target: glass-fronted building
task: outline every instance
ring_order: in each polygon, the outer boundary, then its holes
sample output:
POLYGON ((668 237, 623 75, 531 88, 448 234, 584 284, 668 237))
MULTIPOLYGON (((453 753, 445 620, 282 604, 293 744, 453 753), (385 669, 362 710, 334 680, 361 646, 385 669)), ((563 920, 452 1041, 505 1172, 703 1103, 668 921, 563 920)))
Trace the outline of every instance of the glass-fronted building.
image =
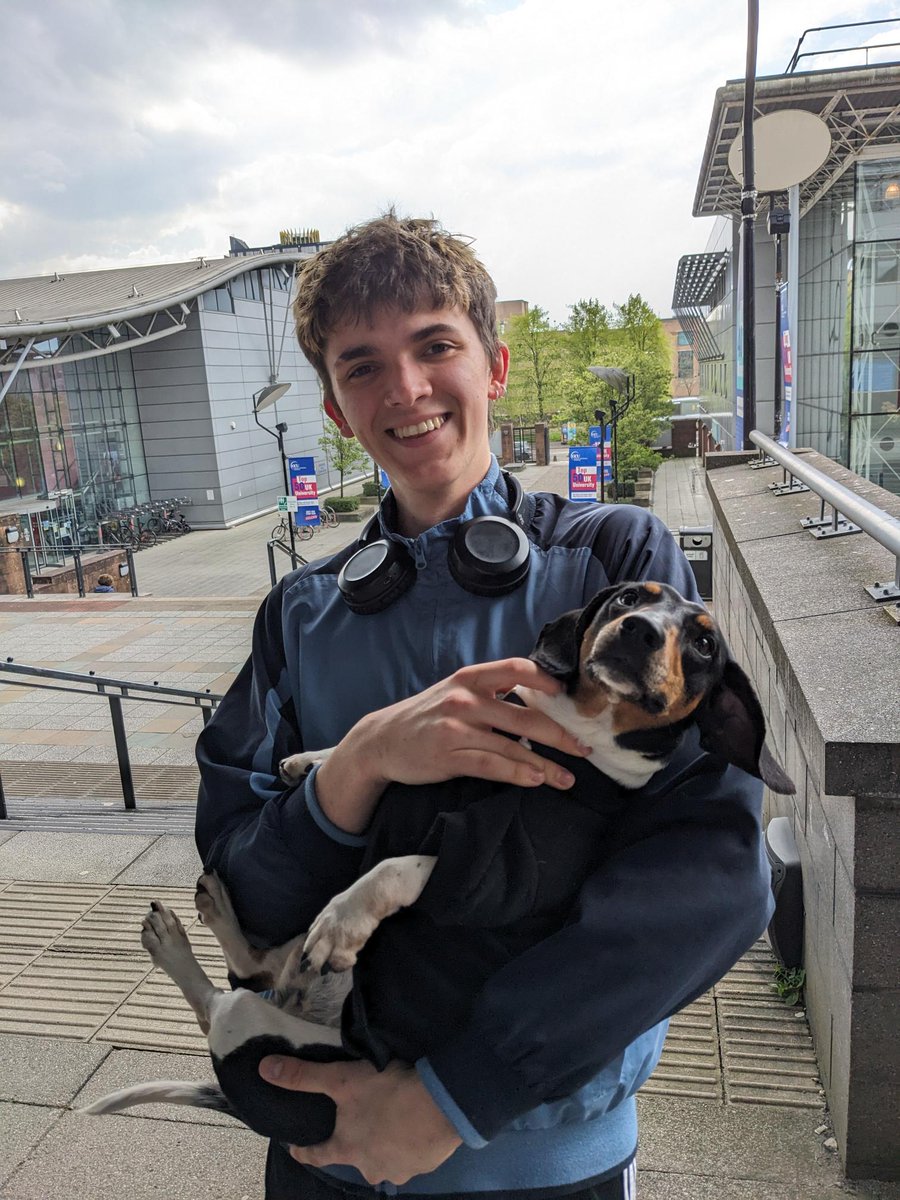
MULTIPOLYGON (((775 379, 783 332, 775 327, 776 259, 774 236, 766 228, 770 205, 790 212, 790 232, 783 236, 779 302, 788 314, 792 352, 791 404, 784 437, 793 446, 811 446, 892 492, 900 493, 900 65, 886 64, 858 68, 800 73, 757 80, 756 116, 792 109, 813 113, 826 123, 832 140, 828 157, 811 177, 781 194, 760 198, 755 230, 756 428, 771 436, 775 431, 776 386, 784 398, 784 376, 775 379)), ((686 328, 702 327, 705 338, 700 350, 700 401, 709 412, 739 412, 741 318, 739 225, 740 187, 727 166, 728 151, 742 124, 743 81, 733 81, 717 93, 693 214, 718 216, 705 252, 686 256, 680 261, 672 306, 686 328)), ((717 419, 712 437, 726 449, 735 449, 739 428, 734 417, 717 419)))
POLYGON ((264 416, 266 426, 284 423, 286 453, 313 457, 321 490, 335 483, 322 448, 323 418, 318 380, 294 340, 290 303, 295 265, 317 246, 240 250, 222 259, 0 282, 0 512, 24 518, 36 542, 96 541, 101 521, 154 499, 182 498, 191 504, 191 526, 219 529, 270 510, 284 490, 281 460, 271 437, 253 419, 253 395, 276 380, 291 387, 264 416))

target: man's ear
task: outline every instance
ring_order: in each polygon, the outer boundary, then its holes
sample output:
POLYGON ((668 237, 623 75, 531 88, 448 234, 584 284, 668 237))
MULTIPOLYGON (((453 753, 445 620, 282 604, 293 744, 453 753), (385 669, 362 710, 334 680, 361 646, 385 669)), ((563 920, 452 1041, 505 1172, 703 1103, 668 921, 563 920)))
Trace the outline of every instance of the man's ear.
POLYGON ((701 734, 700 743, 705 750, 737 766, 763 781, 772 791, 782 794, 795 794, 796 787, 772 756, 764 744, 766 729, 763 711, 749 679, 735 661, 729 660, 725 665, 722 678, 697 711, 697 723, 701 734))
POLYGON ((326 394, 323 400, 323 406, 326 413, 333 422, 337 425, 342 436, 346 438, 350 438, 354 436, 353 430, 347 422, 340 408, 332 395, 326 394))
POLYGON ((508 381, 510 358, 509 346, 499 341, 491 362, 491 384, 498 397, 502 397, 506 389, 508 381))

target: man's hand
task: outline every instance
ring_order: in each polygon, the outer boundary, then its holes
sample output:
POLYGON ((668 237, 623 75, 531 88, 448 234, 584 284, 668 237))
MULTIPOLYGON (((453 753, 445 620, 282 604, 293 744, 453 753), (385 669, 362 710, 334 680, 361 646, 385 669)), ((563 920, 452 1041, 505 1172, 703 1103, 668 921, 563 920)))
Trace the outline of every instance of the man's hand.
POLYGON ((512 658, 466 667, 415 696, 364 716, 335 748, 316 776, 317 797, 325 815, 336 825, 350 833, 360 833, 366 826, 387 783, 426 784, 467 776, 532 788, 544 783, 562 789, 573 786, 573 775, 535 753, 518 739, 544 744, 579 757, 591 751, 542 711, 505 702, 501 697, 518 685, 555 696, 563 686, 529 659, 512 658))
POLYGON ((261 1060, 260 1075, 270 1083, 294 1091, 324 1093, 333 1099, 338 1110, 333 1135, 325 1142, 309 1147, 291 1147, 291 1154, 299 1163, 319 1167, 335 1164, 353 1165, 372 1186, 385 1181, 400 1185, 414 1176, 435 1170, 462 1143, 458 1134, 434 1103, 415 1070, 395 1060, 381 1073, 366 1061, 317 1063, 286 1056, 269 1056, 261 1060))

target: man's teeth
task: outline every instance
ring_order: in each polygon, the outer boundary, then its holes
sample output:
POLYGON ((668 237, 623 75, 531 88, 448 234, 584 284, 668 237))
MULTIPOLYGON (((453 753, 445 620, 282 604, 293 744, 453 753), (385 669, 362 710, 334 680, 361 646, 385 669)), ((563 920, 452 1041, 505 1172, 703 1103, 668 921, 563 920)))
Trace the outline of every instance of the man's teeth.
POLYGON ((446 418, 442 417, 431 418, 415 425, 397 428, 393 430, 394 435, 399 438, 407 438, 421 435, 439 428, 444 424, 446 418))

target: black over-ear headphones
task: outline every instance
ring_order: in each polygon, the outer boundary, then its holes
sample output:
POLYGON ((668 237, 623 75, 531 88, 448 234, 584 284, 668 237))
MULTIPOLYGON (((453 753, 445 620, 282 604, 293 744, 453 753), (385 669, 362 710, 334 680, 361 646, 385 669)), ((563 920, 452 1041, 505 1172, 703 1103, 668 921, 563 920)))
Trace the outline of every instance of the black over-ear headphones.
MULTIPOLYGON (((448 552, 448 566, 455 581, 468 592, 485 597, 501 596, 516 589, 527 576, 530 564, 530 547, 521 513, 525 493, 516 478, 503 471, 508 493, 512 519, 489 515, 475 518, 458 525, 448 552)), ((416 566, 408 548, 395 540, 372 536, 378 529, 377 514, 367 525, 360 538, 362 545, 345 563, 338 576, 338 586, 343 598, 353 613, 370 615, 384 610, 409 589, 416 580, 416 566)))

